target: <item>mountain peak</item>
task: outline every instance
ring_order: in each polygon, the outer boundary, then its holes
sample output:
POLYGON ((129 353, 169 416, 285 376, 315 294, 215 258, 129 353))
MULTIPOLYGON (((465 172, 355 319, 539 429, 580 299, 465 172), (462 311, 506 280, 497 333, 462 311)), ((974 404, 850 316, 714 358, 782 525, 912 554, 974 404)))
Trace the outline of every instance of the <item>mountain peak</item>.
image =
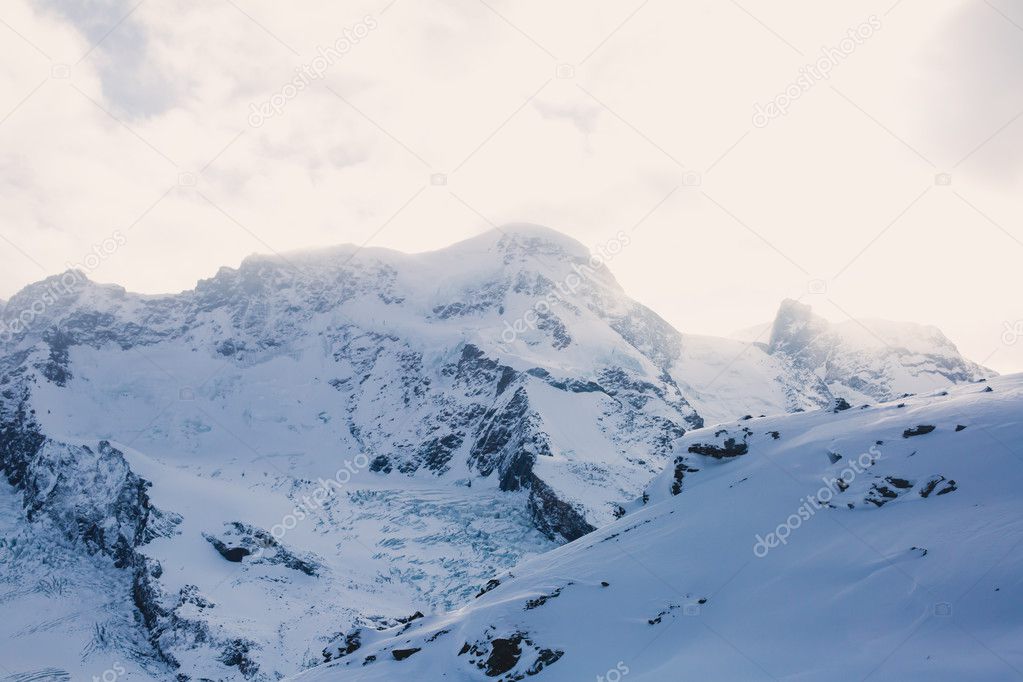
POLYGON ((820 336, 824 334, 829 330, 830 324, 824 319, 814 314, 811 306, 792 299, 784 299, 781 304, 772 326, 769 344, 771 352, 797 350, 804 348, 812 343, 820 336))
POLYGON ((580 259, 588 259, 592 251, 579 241, 557 230, 545 226, 528 223, 507 223, 493 228, 475 236, 454 244, 442 250, 460 251, 465 248, 474 249, 478 247, 490 248, 496 246, 498 250, 506 254, 512 253, 520 255, 561 254, 580 259))
POLYGON ((62 273, 49 276, 43 279, 25 286, 10 298, 7 302, 8 312, 27 311, 26 315, 31 313, 33 317, 38 316, 56 303, 69 301, 78 295, 85 289, 96 285, 79 269, 70 269, 62 273))

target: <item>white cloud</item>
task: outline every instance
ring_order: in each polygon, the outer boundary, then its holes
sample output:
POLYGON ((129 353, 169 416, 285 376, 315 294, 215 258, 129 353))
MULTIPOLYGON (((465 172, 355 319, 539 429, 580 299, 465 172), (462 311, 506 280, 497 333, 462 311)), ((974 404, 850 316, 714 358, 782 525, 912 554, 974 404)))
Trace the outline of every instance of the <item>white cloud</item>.
MULTIPOLYGON (((68 2, 9 0, 0 14, 0 148, 0 226, 1 244, 0 296, 78 259, 117 228, 129 241, 92 276, 146 292, 179 290, 252 252, 364 241, 376 233, 372 244, 410 250, 436 248, 488 227, 485 221, 545 223, 592 245, 647 216, 614 268, 627 290, 687 331, 724 334, 770 316, 780 297, 803 294, 810 279, 830 279, 829 294, 843 311, 934 323, 945 328, 970 355, 1002 369, 1023 368, 1023 357, 998 345, 1003 322, 1023 317, 1013 276, 1020 253, 1020 208, 1013 193, 1023 119, 957 167, 955 163, 1023 108, 1019 29, 981 0, 877 2, 837 7, 813 2, 574 2, 556 3, 462 0, 424 5, 406 0, 351 3, 169 0, 68 2), (752 127, 753 105, 781 92, 810 61, 873 13, 883 28, 767 129, 752 127), (316 54, 370 14, 379 25, 260 128, 248 126, 249 108, 279 93, 316 54), (70 79, 50 78, 58 64, 70 64, 70 79), (952 173, 952 187, 933 184, 941 172, 952 173), (198 178, 195 187, 176 185, 188 172, 198 178), (436 172, 448 175, 447 185, 429 184, 436 172)), ((1011 19, 1016 9, 992 0, 1011 19)))

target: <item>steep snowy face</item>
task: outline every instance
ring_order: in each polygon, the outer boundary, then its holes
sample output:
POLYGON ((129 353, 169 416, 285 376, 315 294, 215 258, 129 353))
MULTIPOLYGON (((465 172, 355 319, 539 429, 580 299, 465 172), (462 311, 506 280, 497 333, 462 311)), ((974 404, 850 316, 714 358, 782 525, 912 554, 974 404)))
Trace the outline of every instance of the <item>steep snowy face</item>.
POLYGON ((890 400, 906 393, 919 393, 937 389, 950 384, 969 382, 994 376, 993 372, 963 358, 953 343, 935 327, 878 320, 854 320, 833 324, 813 314, 810 306, 786 299, 782 304, 771 329, 767 352, 782 358, 794 368, 811 372, 823 381, 834 395, 851 401, 890 400))
POLYGON ((744 420, 690 432, 678 441, 675 461, 615 523, 490 579, 466 606, 446 614, 414 619, 387 629, 359 628, 340 635, 330 647, 332 661, 297 677, 304 682, 416 679, 597 680, 734 679, 853 679, 1002 680, 1012 678, 1022 666, 1023 613, 1017 607, 1023 597, 1023 466, 1017 446, 1023 439, 1023 376, 1015 375, 867 408, 744 420))

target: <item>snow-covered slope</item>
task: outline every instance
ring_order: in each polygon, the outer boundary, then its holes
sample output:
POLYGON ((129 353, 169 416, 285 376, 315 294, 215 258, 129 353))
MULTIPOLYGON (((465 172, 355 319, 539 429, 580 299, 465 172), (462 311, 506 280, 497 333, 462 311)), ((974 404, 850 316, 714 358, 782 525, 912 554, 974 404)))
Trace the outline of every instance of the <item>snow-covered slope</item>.
MULTIPOLYGON (((200 679, 272 679, 322 661, 321 651, 335 636, 357 627, 385 626, 418 611, 439 612, 462 604, 490 576, 611 522, 673 458, 674 442, 703 423, 831 405, 844 366, 833 362, 827 378, 784 349, 682 334, 628 296, 581 244, 545 228, 517 224, 438 251, 416 255, 347 246, 275 257, 255 256, 178 295, 142 296, 70 272, 25 288, 6 305, 0 345, 0 465, 9 483, 0 502, 22 514, 3 523, 0 558, 0 602, 21 616, 5 622, 16 656, 18 675, 51 668, 73 676, 92 676, 117 654, 132 672, 200 679)), ((878 373, 894 391, 915 377, 916 367, 893 355, 878 373)))
POLYGON ((1023 376, 1016 375, 887 404, 742 421, 690 432, 677 443, 678 458, 619 521, 493 578, 466 607, 383 630, 367 628, 347 632, 332 645, 335 660, 299 677, 304 682, 416 679, 662 680, 671 679, 758 680, 1005 680, 1018 678, 1023 667, 1023 450, 1023 376))

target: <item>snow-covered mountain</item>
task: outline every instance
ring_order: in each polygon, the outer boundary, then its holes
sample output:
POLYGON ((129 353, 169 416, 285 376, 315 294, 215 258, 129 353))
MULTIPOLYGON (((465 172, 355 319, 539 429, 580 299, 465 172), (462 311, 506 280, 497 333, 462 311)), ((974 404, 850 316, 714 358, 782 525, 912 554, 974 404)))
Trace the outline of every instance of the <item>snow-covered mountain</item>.
POLYGON ((1023 496, 1023 466, 1019 444, 1023 439, 1023 376, 1019 375, 871 407, 746 420, 693 431, 678 441, 676 465, 663 472, 621 520, 491 579, 474 600, 459 609, 383 629, 361 628, 346 633, 332 644, 333 661, 298 677, 303 682, 438 679, 662 680, 671 679, 758 680, 1005 680, 1018 678, 1023 667, 1023 496))
POLYGON ((819 376, 834 395, 852 402, 890 401, 906 393, 921 393, 939 389, 953 383, 961 383, 994 376, 993 372, 963 358, 954 344, 937 327, 908 323, 899 323, 882 320, 853 320, 832 324, 813 314, 809 306, 788 299, 782 305, 772 326, 767 349, 770 354, 784 357, 792 366, 808 370, 819 376))
POLYGON ((853 343, 843 334, 807 337, 812 315, 784 304, 769 345, 684 335, 626 294, 582 245, 546 228, 517 224, 438 251, 415 255, 350 246, 274 257, 254 256, 178 295, 142 296, 68 272, 28 287, 4 307, 0 352, 0 464, 10 485, 1 490, 0 557, 1 604, 22 616, 0 623, 0 635, 17 648, 17 674, 99 675, 115 660, 131 673, 196 679, 272 679, 322 661, 324 649, 355 628, 388 627, 417 612, 441 612, 469 600, 493 575, 611 523, 661 470, 673 467, 678 440, 706 424, 751 415, 830 407, 852 385, 864 396, 876 388, 900 394, 925 385, 970 381, 986 374, 937 341, 933 354, 906 340, 916 328, 893 327, 888 337, 909 351, 853 343), (931 372, 938 356, 962 371, 931 372))

